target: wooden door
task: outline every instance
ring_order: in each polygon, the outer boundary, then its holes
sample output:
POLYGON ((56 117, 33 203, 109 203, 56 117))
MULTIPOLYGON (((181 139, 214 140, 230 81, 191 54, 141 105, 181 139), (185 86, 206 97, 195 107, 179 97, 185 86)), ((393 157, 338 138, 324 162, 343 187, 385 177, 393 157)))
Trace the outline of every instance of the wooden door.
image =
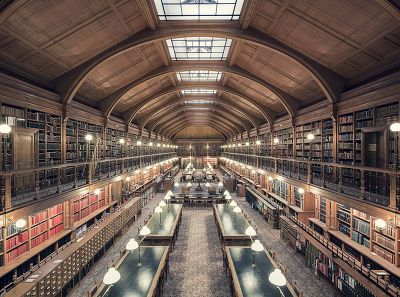
MULTIPOLYGON (((38 149, 37 134, 37 129, 21 128, 14 128, 13 133, 12 152, 13 150, 13 166, 14 170, 23 170, 35 168, 37 165, 37 153, 38 149)), ((14 194, 27 192, 35 189, 35 176, 34 172, 28 172, 24 173, 19 173, 14 176, 14 186, 13 188, 14 194)))

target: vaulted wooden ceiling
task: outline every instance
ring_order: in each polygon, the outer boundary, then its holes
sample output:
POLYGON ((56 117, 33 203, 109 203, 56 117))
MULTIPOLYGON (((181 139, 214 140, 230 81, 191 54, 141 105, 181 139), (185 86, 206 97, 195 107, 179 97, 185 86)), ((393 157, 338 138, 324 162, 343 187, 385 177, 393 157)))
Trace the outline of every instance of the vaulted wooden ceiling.
POLYGON ((5 1, 0 4, 0 66, 60 94, 60 101, 67 105, 77 101, 102 109, 105 117, 113 114, 150 131, 171 137, 193 134, 193 128, 180 133, 184 128, 207 126, 214 129, 212 135, 221 135, 228 138, 238 133, 247 132, 265 122, 272 123, 276 118, 288 114, 293 117, 299 109, 319 101, 334 104, 339 101, 342 92, 363 81, 399 65, 400 57, 400 13, 391 1, 375 0, 245 0, 239 20, 209 21, 160 21, 154 0, 23 0, 5 1), (171 57, 166 40, 181 37, 211 37, 233 39, 226 61, 175 61, 171 57), (193 70, 221 72, 219 81, 179 81, 177 72, 193 70), (214 93, 187 94, 182 91, 207 88, 214 93))

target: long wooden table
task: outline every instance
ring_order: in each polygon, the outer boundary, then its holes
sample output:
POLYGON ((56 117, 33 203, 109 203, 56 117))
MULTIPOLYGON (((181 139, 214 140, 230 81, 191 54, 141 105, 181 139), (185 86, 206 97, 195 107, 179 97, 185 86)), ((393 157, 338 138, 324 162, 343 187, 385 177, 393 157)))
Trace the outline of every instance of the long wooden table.
POLYGON ((250 226, 249 222, 246 219, 242 213, 237 213, 235 218, 235 214, 233 211, 233 207, 229 206, 229 204, 214 204, 213 207, 214 214, 218 229, 219 233, 220 240, 225 244, 230 244, 234 243, 236 245, 246 244, 247 245, 250 241, 250 239, 245 233, 246 228, 250 226))
POLYGON ((124 296, 147 297, 157 296, 161 289, 164 276, 168 270, 168 266, 169 246, 145 246, 141 248, 141 261, 142 265, 138 268, 138 250, 131 252, 126 252, 125 254, 116 265, 116 269, 120 272, 121 278, 117 283, 111 286, 101 285, 94 296, 97 297, 107 296, 120 297, 124 296))
POLYGON ((174 194, 171 198, 170 202, 173 203, 179 203, 187 205, 200 204, 209 203, 207 204, 221 203, 225 203, 228 201, 221 195, 210 195, 202 193, 198 193, 200 194, 174 194))
MULTIPOLYGON (((232 282, 231 284, 235 296, 240 297, 252 297, 256 296, 275 297, 280 297, 282 296, 279 289, 268 280, 269 275, 277 266, 273 260, 265 251, 257 253, 255 257, 256 268, 252 266, 253 258, 251 247, 235 246, 224 246, 225 260, 229 269, 232 282)), ((296 296, 296 295, 293 289, 287 282, 287 285, 280 288, 284 296, 296 296)))
MULTIPOLYGON (((161 215, 161 226, 160 223, 160 214, 155 212, 147 223, 147 227, 150 229, 151 233, 144 237, 144 240, 148 244, 162 245, 166 244, 171 246, 173 249, 174 243, 178 233, 182 215, 182 204, 169 204, 168 206, 164 206, 161 215)), ((143 237, 139 236, 142 240, 143 237)))

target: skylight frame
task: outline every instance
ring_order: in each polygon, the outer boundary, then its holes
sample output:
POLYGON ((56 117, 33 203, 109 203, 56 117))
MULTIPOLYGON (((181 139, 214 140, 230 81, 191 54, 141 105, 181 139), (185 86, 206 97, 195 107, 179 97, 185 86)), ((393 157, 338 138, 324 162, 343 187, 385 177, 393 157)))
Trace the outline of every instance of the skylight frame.
POLYGON ((232 40, 227 38, 205 37, 185 37, 181 38, 174 38, 166 40, 167 45, 170 55, 171 59, 175 61, 183 61, 187 60, 196 61, 222 61, 227 59, 232 42, 232 40))
POLYGON ((196 96, 200 95, 205 96, 211 96, 216 94, 218 90, 206 88, 190 88, 192 89, 187 89, 181 90, 181 94, 183 95, 196 96))
POLYGON ((209 0, 213 3, 204 3, 204 0, 154 0, 158 15, 161 21, 191 20, 226 20, 235 21, 239 19, 243 6, 244 0, 209 0))
POLYGON ((221 80, 222 76, 222 72, 217 71, 203 70, 187 70, 189 71, 184 71, 176 72, 176 74, 178 81, 185 82, 190 82, 194 81, 205 82, 205 81, 212 82, 218 82, 221 80))

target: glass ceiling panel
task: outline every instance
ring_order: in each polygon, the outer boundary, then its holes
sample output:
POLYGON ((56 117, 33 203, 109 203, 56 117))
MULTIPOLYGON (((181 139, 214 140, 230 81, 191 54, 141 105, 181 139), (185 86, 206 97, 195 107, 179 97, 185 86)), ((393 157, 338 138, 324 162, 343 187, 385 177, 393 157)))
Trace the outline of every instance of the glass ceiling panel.
POLYGON ((181 94, 184 95, 211 95, 216 94, 217 91, 212 89, 200 88, 197 88, 193 89, 186 89, 181 91, 181 94))
POLYGON ((170 39, 166 40, 170 55, 172 60, 226 60, 228 55, 232 40, 223 38, 201 37, 188 37, 186 38, 178 38, 170 39))
POLYGON ((204 70, 193 70, 189 71, 178 72, 176 73, 178 81, 217 81, 215 82, 220 81, 222 74, 221 72, 204 70))
POLYGON ((244 0, 155 0, 157 10, 160 20, 238 20, 241 12, 244 0))
POLYGON ((212 104, 213 102, 214 101, 204 100, 191 100, 189 101, 185 101, 185 103, 191 105, 189 104, 197 105, 197 104, 201 105, 208 104, 212 104))

